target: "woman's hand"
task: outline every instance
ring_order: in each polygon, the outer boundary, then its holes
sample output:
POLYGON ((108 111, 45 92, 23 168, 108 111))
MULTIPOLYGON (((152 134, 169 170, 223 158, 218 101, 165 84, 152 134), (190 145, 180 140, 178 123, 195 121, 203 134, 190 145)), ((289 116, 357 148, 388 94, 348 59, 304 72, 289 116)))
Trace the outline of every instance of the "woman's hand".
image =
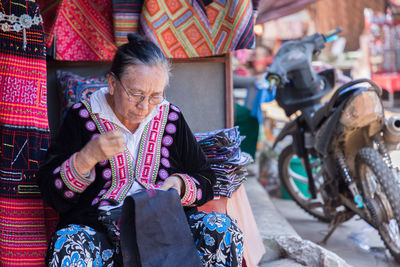
POLYGON ((118 131, 112 131, 101 135, 93 139, 82 148, 76 156, 76 166, 77 171, 83 174, 89 173, 94 166, 99 162, 110 158, 117 154, 122 152, 124 149, 125 140, 122 134, 118 131))
POLYGON ((181 195, 181 192, 185 189, 183 188, 184 184, 184 183, 180 177, 173 175, 174 176, 169 176, 160 187, 159 189, 162 190, 166 191, 171 188, 173 188, 177 190, 179 195, 181 195))

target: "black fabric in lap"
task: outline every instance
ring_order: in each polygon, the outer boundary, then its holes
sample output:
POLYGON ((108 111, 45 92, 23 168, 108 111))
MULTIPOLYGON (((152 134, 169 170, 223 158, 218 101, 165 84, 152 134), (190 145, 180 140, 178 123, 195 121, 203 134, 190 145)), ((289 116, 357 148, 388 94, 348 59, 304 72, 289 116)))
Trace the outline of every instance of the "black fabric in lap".
POLYGON ((161 267, 179 267, 184 266, 199 267, 203 266, 197 252, 189 225, 187 221, 186 216, 180 202, 180 197, 173 188, 168 191, 154 190, 149 190, 143 191, 125 199, 120 223, 121 237, 121 247, 124 260, 124 266, 161 267), (135 217, 130 215, 135 213, 135 217))

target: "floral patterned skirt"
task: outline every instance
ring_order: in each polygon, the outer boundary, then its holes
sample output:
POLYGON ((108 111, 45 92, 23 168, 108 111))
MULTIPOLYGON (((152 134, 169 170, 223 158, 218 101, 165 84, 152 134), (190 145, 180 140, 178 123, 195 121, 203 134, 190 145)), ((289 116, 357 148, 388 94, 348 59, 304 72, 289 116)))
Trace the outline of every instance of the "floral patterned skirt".
MULTIPOLYGON (((198 252, 205 267, 242 266, 243 252, 243 240, 242 233, 239 228, 236 221, 224 214, 198 212, 189 216, 188 220, 198 252)), ((52 267, 59 266, 63 267, 76 266, 102 266, 107 267, 116 266, 115 261, 116 256, 115 249, 105 233, 97 232, 92 227, 71 224, 66 228, 60 229, 53 235, 47 256, 47 264, 52 267)))

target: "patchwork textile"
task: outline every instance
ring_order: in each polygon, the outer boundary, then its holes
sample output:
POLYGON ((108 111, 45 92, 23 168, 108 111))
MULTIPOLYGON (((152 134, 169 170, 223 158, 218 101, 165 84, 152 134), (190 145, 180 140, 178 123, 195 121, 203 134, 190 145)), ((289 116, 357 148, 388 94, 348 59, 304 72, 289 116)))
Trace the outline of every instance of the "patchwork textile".
POLYGON ((55 41, 56 60, 76 61, 81 60, 111 60, 116 51, 117 47, 114 41, 112 23, 112 8, 111 0, 62 0, 60 4, 57 4, 58 1, 52 1, 56 3, 49 4, 47 0, 39 0, 39 3, 46 8, 44 13, 47 35, 46 43, 49 47, 54 37, 55 41), (55 23, 53 18, 56 17, 55 23), (50 5, 47 8, 46 4, 50 5))
POLYGON ((255 40, 253 28, 258 1, 245 0, 231 1, 172 0, 174 1, 148 0, 129 1, 123 0, 113 0, 113 10, 115 38, 118 45, 127 42, 126 37, 128 33, 141 31, 153 41, 159 45, 167 56, 171 58, 184 58, 209 56, 227 53, 229 51, 247 48, 254 48, 255 40))
MULTIPOLYGON (((46 215, 53 216, 50 209, 44 208, 36 181, 35 175, 49 145, 49 131, 47 114, 46 79, 46 53, 44 41, 44 32, 38 7, 34 2, 18 0, 12 1, 0 0, 1 25, 0 30, 0 148, 0 260, 1 266, 31 266, 43 266, 47 246, 46 241, 46 230, 48 225, 50 230, 55 225, 48 224, 45 220, 46 215)), ((50 219, 56 220, 56 216, 50 219)))
POLYGON ((57 70, 56 73, 58 83, 60 87, 61 94, 64 96, 62 100, 62 107, 66 110, 82 100, 88 100, 91 94, 98 90, 104 87, 108 87, 107 80, 105 76, 98 77, 94 76, 83 77, 77 74, 72 73, 67 71, 57 70))

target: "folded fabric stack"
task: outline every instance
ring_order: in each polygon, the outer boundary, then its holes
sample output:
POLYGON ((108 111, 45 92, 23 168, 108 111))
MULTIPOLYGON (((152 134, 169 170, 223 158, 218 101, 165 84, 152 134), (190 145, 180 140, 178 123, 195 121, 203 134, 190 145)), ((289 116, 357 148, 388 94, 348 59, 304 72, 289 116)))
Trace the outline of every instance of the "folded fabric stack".
POLYGON ((232 193, 243 183, 246 178, 247 172, 246 166, 253 161, 252 157, 247 153, 240 151, 240 144, 245 137, 241 135, 237 126, 233 128, 225 129, 202 133, 195 133, 195 137, 201 146, 209 162, 217 177, 217 181, 214 187, 214 192, 215 196, 220 196, 231 197, 232 193))

